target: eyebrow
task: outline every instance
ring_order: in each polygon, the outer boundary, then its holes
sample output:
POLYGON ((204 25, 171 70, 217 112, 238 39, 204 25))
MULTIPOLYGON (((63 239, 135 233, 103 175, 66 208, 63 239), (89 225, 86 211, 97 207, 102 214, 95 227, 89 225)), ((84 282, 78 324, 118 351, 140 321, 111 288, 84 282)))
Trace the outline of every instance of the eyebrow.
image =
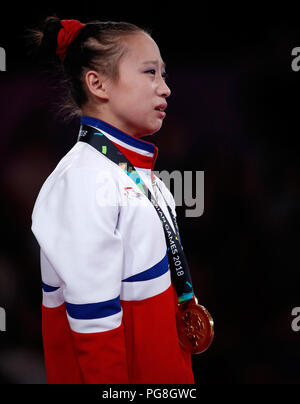
MULTIPOLYGON (((158 66, 159 62, 156 60, 152 60, 154 61, 147 61, 143 62, 143 65, 148 64, 153 64, 158 66)), ((165 70, 166 67, 166 64, 163 60, 162 63, 163 66, 165 70)))

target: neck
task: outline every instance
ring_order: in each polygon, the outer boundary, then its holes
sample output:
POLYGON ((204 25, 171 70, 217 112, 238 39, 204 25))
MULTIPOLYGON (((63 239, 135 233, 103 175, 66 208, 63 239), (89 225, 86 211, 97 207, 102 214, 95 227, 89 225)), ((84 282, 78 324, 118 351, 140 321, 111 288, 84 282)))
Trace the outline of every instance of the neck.
POLYGON ((151 135, 157 132, 159 128, 153 131, 148 127, 143 122, 138 125, 134 125, 131 121, 125 121, 121 118, 116 115, 111 109, 109 103, 104 101, 100 104, 89 102, 82 107, 82 112, 83 116, 89 116, 106 122, 122 131, 127 134, 138 139, 147 136, 151 135))
POLYGON ((125 133, 131 136, 136 138, 140 138, 144 136, 146 136, 146 134, 142 134, 137 131, 133 130, 132 127, 130 127, 124 122, 117 119, 111 112, 107 107, 107 104, 104 104, 99 108, 88 105, 87 105, 82 108, 82 114, 85 116, 89 116, 103 121, 111 125, 125 133))
POLYGON ((92 117, 88 116, 81 116, 81 125, 87 125, 92 128, 97 129, 96 132, 100 132, 107 136, 119 149, 135 166, 143 168, 148 168, 153 169, 158 152, 158 148, 153 144, 140 139, 137 139, 129 135, 117 128, 104 121, 97 118, 92 117))

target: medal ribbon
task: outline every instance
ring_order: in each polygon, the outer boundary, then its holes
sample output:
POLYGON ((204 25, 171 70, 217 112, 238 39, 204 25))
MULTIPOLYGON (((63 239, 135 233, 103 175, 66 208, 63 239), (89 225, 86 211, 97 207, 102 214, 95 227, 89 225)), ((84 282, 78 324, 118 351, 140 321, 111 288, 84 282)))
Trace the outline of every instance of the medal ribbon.
POLYGON ((192 299, 194 295, 189 267, 182 248, 176 219, 171 210, 162 193, 164 199, 176 232, 174 232, 164 213, 160 207, 157 201, 139 175, 132 164, 116 146, 102 133, 98 129, 88 125, 82 124, 80 130, 78 140, 88 143, 120 167, 136 184, 153 205, 160 219, 164 230, 168 252, 168 258, 171 270, 171 277, 177 293, 179 303, 183 303, 192 299))

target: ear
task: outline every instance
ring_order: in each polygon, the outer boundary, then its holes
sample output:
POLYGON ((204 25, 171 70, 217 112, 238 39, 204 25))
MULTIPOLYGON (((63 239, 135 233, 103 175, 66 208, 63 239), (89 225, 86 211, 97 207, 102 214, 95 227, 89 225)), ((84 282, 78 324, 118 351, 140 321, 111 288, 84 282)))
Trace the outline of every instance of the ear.
POLYGON ((103 100, 107 100, 108 98, 107 87, 106 82, 107 84, 107 79, 108 78, 94 70, 90 70, 86 72, 85 77, 85 83, 88 89, 92 94, 98 98, 100 98, 103 100))

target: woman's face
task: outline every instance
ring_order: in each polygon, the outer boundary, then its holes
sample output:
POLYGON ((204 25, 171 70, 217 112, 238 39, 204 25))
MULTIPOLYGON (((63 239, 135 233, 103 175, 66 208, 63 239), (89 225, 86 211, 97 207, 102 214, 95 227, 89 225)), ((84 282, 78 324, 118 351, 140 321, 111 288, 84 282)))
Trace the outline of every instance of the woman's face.
POLYGON ((129 37, 127 43, 128 50, 119 62, 119 79, 115 82, 110 82, 108 86, 108 101, 106 110, 108 122, 125 132, 135 137, 139 137, 155 133, 161 128, 166 113, 162 111, 167 107, 166 99, 170 94, 170 90, 166 84, 165 79, 165 69, 158 46, 152 38, 143 32, 129 37))

